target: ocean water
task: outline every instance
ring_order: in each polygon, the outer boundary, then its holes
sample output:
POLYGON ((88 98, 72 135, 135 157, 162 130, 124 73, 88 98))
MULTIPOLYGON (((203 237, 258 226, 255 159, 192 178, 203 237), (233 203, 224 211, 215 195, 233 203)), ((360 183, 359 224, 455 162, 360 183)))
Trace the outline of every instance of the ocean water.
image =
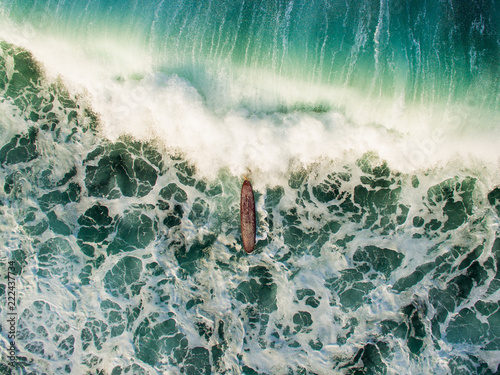
POLYGON ((400 0, 312 1, 108 0, 2 0, 0 6, 0 374, 498 374, 500 358, 500 10, 497 0, 404 1, 400 0), (257 245, 252 255, 243 251, 239 226, 239 194, 244 177, 253 182, 257 216, 257 245))

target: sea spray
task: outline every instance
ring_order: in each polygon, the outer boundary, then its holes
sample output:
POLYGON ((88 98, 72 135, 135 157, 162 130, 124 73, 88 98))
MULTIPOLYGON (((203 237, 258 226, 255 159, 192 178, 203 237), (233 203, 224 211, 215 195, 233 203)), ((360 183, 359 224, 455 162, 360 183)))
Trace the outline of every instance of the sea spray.
MULTIPOLYGON (((0 265, 6 271, 11 261, 17 269, 16 361, 0 368, 2 372, 137 374, 174 373, 314 374, 335 373, 496 373, 498 366, 499 207, 498 152, 498 75, 493 62, 498 50, 494 3, 471 4, 466 17, 458 17, 464 10, 456 3, 412 5, 395 2, 328 3, 326 7, 302 2, 215 4, 188 2, 108 5, 104 2, 23 4, 13 1, 2 4, 1 103, 0 168, 2 247, 0 265), (251 256, 243 252, 239 227, 239 197, 243 175, 251 169, 257 216, 257 244, 251 256)), ((0 285, 0 321, 7 322, 9 289, 6 279, 0 285)), ((9 363, 8 327, 2 324, 2 363, 9 363)))

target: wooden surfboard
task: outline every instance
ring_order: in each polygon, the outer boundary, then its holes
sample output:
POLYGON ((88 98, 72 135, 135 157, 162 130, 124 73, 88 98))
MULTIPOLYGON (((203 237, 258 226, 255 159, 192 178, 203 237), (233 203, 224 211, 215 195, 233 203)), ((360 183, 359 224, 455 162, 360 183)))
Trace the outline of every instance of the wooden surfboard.
POLYGON ((254 249, 255 245, 256 233, 256 223, 255 206, 254 195, 253 190, 251 184, 248 180, 245 180, 242 186, 241 192, 240 205, 240 211, 241 233, 244 250, 248 253, 251 253, 254 249))

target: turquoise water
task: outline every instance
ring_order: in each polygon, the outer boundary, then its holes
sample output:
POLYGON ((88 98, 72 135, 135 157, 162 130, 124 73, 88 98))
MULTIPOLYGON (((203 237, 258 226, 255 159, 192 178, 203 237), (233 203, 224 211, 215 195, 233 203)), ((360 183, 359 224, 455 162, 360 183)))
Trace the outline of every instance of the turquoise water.
POLYGON ((123 1, 3 1, 0 5, 0 322, 0 374, 496 374, 500 369, 500 161, 499 9, 495 1, 406 3, 402 1, 300 2, 123 1), (257 214, 257 245, 252 255, 243 251, 239 229, 239 193, 245 176, 253 182, 257 214))

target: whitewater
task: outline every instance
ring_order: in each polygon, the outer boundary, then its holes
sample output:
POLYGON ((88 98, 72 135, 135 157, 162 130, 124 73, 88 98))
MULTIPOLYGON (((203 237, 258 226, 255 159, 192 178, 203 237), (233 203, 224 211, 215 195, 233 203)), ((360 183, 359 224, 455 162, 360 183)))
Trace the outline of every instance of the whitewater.
POLYGON ((0 355, 3 374, 497 374, 500 362, 500 71, 500 11, 495 1, 406 3, 402 1, 233 1, 8 1, 0 2, 0 355), (251 181, 255 191, 258 242, 252 255, 243 250, 239 225, 239 193, 245 177, 251 181))

